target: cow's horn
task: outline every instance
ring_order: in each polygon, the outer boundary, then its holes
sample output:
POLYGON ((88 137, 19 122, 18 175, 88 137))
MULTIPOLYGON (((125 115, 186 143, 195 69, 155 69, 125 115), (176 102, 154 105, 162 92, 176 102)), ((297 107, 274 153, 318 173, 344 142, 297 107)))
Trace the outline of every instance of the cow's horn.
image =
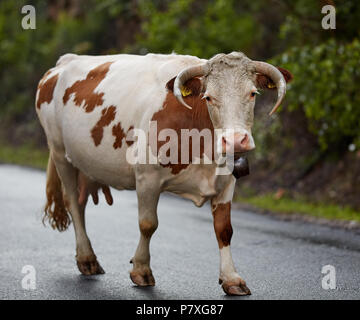
POLYGON ((189 67, 181 71, 177 76, 174 83, 174 89, 173 91, 175 96, 180 103, 186 107, 190 109, 192 109, 183 99, 181 91, 182 86, 184 85, 186 81, 190 79, 198 76, 202 76, 206 75, 209 71, 209 67, 207 63, 204 64, 195 66, 193 66, 189 67))
POLYGON ((270 115, 271 115, 277 110, 281 103, 285 95, 286 91, 286 82, 282 74, 277 68, 272 65, 265 62, 258 61, 254 61, 256 72, 263 74, 269 77, 275 84, 277 88, 278 96, 277 101, 275 105, 269 114, 270 115))

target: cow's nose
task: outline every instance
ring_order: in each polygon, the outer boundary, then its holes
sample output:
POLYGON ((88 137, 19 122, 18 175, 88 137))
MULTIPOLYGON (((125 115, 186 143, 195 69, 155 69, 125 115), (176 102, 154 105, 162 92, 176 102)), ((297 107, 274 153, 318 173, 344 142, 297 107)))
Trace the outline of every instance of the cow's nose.
POLYGON ((228 136, 224 136, 222 139, 222 143, 223 153, 236 153, 247 152, 253 150, 255 147, 250 136, 247 132, 241 133, 237 132, 233 134, 228 136))

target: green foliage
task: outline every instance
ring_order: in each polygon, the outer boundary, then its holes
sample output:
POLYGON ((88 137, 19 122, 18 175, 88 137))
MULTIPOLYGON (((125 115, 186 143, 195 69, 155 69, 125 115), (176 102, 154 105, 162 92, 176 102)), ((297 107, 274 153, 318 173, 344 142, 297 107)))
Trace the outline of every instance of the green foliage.
POLYGON ((11 145, 0 143, 0 163, 7 163, 26 166, 44 170, 46 169, 49 154, 48 150, 44 149, 40 149, 36 147, 31 143, 27 143, 20 146, 15 147, 11 145))
POLYGON ((55 20, 50 18, 48 1, 31 1, 36 9, 36 30, 23 30, 21 24, 22 15, 21 8, 29 2, 22 0, 1 0, 0 6, 0 80, 2 87, 0 98, 0 114, 6 121, 31 121, 28 115, 34 116, 34 101, 36 86, 43 73, 55 64, 60 55, 69 52, 81 54, 93 54, 105 51, 102 33, 108 29, 112 21, 111 17, 114 9, 120 10, 119 5, 113 6, 109 10, 109 1, 101 1, 97 0, 87 1, 87 6, 83 9, 87 14, 74 15, 64 10, 59 12, 55 20), (87 7, 93 9, 87 11, 87 7))
POLYGON ((287 94, 288 108, 292 110, 299 108, 303 108, 309 121, 309 128, 318 138, 323 150, 329 152, 340 152, 353 143, 360 149, 360 105, 360 94, 359 90, 360 76, 359 62, 360 58, 360 43, 358 39, 344 45, 332 39, 316 46, 309 46, 295 47, 273 60, 273 62, 290 70, 294 75, 294 82, 289 85, 287 94))
POLYGON ((173 51, 180 54, 189 54, 199 56, 204 58, 208 58, 220 52, 242 51, 249 54, 253 44, 258 39, 257 35, 255 22, 250 12, 240 10, 236 4, 238 1, 230 0, 200 1, 190 0, 179 0, 169 2, 167 10, 159 10, 154 3, 145 0, 141 2, 140 11, 142 16, 145 21, 142 26, 142 35, 139 36, 137 45, 145 52, 150 52, 169 53, 173 51))
POLYGON ((280 29, 280 37, 286 40, 288 46, 296 46, 305 44, 310 45, 316 45, 327 40, 336 38, 341 41, 351 41, 355 38, 360 36, 360 30, 358 26, 360 14, 360 5, 359 1, 353 0, 329 1, 289 0, 281 0, 282 8, 286 14, 285 20, 280 29), (322 6, 330 3, 335 2, 336 12, 336 30, 324 30, 321 26, 321 22, 324 16, 321 12, 322 6))

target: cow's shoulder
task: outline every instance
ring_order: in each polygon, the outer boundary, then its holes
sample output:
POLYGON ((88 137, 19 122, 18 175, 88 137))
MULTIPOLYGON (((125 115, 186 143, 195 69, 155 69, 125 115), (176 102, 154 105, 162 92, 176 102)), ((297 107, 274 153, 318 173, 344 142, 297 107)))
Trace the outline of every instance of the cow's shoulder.
MULTIPOLYGON (((175 131, 177 135, 178 157, 177 163, 170 163, 163 166, 171 168, 171 173, 176 175, 186 168, 194 161, 193 146, 199 150, 201 158, 205 155, 210 159, 214 158, 213 148, 212 150, 214 135, 214 128, 210 118, 205 100, 202 97, 202 81, 198 78, 194 78, 187 81, 182 89, 185 102, 193 108, 191 109, 185 108, 177 99, 173 93, 173 89, 175 78, 172 78, 167 82, 166 87, 167 93, 161 109, 153 114, 151 121, 156 121, 158 137, 162 131, 170 129, 175 131), (188 148, 187 152, 189 161, 184 163, 182 155, 185 150, 183 144, 185 143, 183 132, 198 134, 210 134, 210 142, 204 138, 199 139, 189 138, 188 148)), ((157 151, 158 155, 161 148, 168 140, 164 141, 158 138, 157 140, 157 151)))

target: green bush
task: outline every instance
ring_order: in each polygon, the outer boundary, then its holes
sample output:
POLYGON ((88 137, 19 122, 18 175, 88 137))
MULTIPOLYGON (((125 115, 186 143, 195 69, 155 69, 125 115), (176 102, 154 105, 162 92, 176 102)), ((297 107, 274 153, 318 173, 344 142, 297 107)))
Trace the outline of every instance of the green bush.
POLYGON ((290 104, 287 108, 291 111, 298 108, 303 108, 309 123, 309 129, 316 135, 323 150, 330 153, 343 151, 353 143, 352 149, 360 147, 360 93, 359 89, 360 77, 359 63, 360 59, 360 43, 358 38, 347 44, 339 43, 333 39, 314 47, 310 46, 295 47, 271 61, 288 69, 294 74, 294 82, 289 84, 286 101, 290 104))
POLYGON ((23 30, 21 24, 22 15, 21 8, 29 2, 23 0, 0 0, 0 80, 2 87, 0 98, 0 112, 1 118, 10 121, 29 121, 28 111, 34 109, 35 92, 37 84, 43 73, 54 65, 60 55, 70 52, 81 54, 99 54, 112 49, 109 45, 104 43, 104 30, 111 30, 110 26, 113 21, 113 10, 122 8, 119 4, 109 1, 92 0, 84 2, 80 12, 76 14, 63 10, 59 11, 56 19, 50 17, 49 10, 50 2, 41 0, 31 1, 36 9, 36 30, 23 30))
POLYGON ((140 10, 141 15, 144 21, 142 25, 142 33, 138 38, 137 47, 144 52, 149 52, 170 53, 173 51, 180 54, 186 54, 195 55, 204 58, 208 58, 220 52, 242 51, 246 53, 249 53, 254 43, 258 40, 261 29, 255 25, 255 21, 250 11, 241 10, 235 0, 198 1, 192 0, 179 0, 169 2, 166 10, 160 10, 153 1, 141 1, 140 10))

